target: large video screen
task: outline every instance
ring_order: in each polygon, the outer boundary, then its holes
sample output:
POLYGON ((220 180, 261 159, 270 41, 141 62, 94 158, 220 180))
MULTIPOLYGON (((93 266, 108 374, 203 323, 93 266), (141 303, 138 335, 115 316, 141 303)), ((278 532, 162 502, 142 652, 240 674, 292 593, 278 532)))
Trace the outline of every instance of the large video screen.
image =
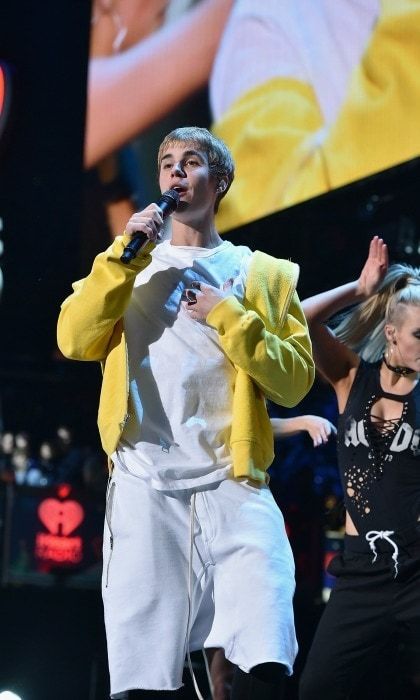
MULTIPOLYGON (((208 85, 209 97, 208 124, 231 148, 236 164, 236 178, 220 209, 217 222, 221 231, 233 229, 264 216, 411 159, 420 154, 420 131, 417 126, 420 103, 420 4, 411 0, 296 0, 256 2, 252 0, 200 0, 196 2, 141 2, 128 0, 112 12, 97 0, 93 9, 89 74, 89 105, 86 138, 86 165, 99 167, 116 201, 121 178, 112 177, 103 162, 132 140, 142 139, 143 149, 138 149, 141 180, 154 177, 154 161, 148 161, 144 148, 150 129, 200 88, 208 85)), ((186 123, 196 123, 196 113, 188 110, 181 115, 186 123)), ((169 120, 165 127, 182 126, 169 120)))

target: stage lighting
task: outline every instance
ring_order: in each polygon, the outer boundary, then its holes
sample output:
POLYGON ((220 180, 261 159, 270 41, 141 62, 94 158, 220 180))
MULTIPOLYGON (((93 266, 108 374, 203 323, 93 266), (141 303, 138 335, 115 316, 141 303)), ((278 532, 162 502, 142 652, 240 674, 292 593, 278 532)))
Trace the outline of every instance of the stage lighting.
POLYGON ((0 700, 23 700, 23 698, 22 698, 13 692, 8 690, 5 690, 0 692, 0 700))

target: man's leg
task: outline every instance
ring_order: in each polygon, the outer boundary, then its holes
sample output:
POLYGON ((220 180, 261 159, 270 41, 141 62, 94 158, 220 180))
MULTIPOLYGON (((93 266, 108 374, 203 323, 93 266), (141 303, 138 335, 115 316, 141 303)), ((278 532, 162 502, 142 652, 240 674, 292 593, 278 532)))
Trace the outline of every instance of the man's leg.
POLYGON ((265 663, 256 666, 247 673, 238 668, 235 671, 232 689, 231 700, 281 700, 284 696, 285 681, 287 673, 287 669, 284 665, 277 663, 265 663))
POLYGON ((231 696, 233 678, 235 670, 235 666, 230 661, 226 659, 223 648, 209 648, 204 650, 207 658, 208 670, 210 677, 210 681, 212 689, 212 700, 230 700, 231 696))
POLYGON ((211 630, 206 642, 210 646, 222 646, 228 659, 248 672, 236 671, 232 698, 247 697, 251 683, 261 697, 281 697, 279 687, 283 685, 285 673, 291 673, 296 650, 296 642, 293 617, 294 565, 281 514, 266 486, 260 489, 227 479, 220 487, 197 498, 197 509, 203 531, 209 531, 209 546, 214 562, 214 596, 215 612, 211 630))
POLYGON ((111 686, 111 696, 130 689, 175 690, 181 687, 184 662, 184 650, 188 612, 187 562, 189 533, 189 505, 180 497, 169 497, 128 474, 115 470, 109 491, 104 543, 104 560, 103 593, 111 686))

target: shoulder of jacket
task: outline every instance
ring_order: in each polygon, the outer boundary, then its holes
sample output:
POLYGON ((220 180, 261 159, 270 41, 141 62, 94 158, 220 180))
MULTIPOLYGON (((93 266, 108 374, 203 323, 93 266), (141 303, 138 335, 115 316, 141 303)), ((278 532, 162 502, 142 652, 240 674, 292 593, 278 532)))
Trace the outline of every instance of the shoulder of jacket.
POLYGON ((255 251, 252 255, 249 267, 246 285, 246 300, 250 307, 258 311, 269 322, 269 326, 282 326, 292 298, 295 291, 299 275, 299 267, 296 263, 283 259, 278 259, 260 251, 255 251))
POLYGON ((299 265, 289 260, 274 257, 259 250, 252 252, 249 268, 250 272, 254 275, 264 277, 269 284, 275 284, 279 286, 284 285, 291 285, 296 287, 299 275, 299 265))

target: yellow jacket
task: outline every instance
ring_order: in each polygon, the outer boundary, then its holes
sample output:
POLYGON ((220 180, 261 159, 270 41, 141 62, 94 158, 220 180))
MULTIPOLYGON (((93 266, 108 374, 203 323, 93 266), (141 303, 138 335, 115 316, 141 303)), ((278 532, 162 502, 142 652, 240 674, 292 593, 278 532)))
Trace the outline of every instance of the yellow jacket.
MULTIPOLYGON (((288 261, 275 259, 261 252, 254 252, 251 259, 243 305, 233 297, 222 299, 207 316, 207 323, 217 330, 221 347, 237 370, 233 401, 233 410, 230 446, 235 477, 265 481, 266 471, 274 458, 272 430, 266 408, 265 397, 283 406, 294 406, 307 394, 314 380, 314 367, 307 325, 295 290, 299 269, 297 265, 288 261)), ((140 255, 128 265, 121 264, 119 259, 129 239, 121 236, 117 238, 108 250, 96 257, 90 275, 73 285, 73 293, 63 303, 58 323, 58 344, 64 355, 72 359, 101 361, 103 378, 98 417, 98 425, 103 447, 108 456, 115 451, 127 418, 129 384, 127 352, 123 323, 123 315, 129 303, 136 275, 149 264, 153 244, 148 244, 140 255)))

